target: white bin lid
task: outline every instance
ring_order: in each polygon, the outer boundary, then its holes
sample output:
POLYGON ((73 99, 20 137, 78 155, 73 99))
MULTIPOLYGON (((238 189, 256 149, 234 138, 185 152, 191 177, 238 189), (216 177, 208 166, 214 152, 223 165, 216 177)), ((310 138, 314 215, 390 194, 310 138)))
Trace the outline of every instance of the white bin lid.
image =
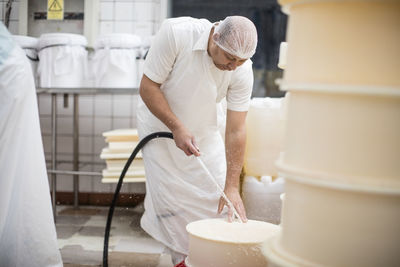
POLYGON ((21 35, 13 35, 12 37, 15 42, 21 47, 24 49, 36 49, 38 45, 38 40, 37 38, 21 35))
POLYGON ((139 48, 141 44, 141 39, 139 36, 131 34, 106 34, 108 35, 103 35, 98 37, 95 44, 95 48, 97 49, 106 48, 104 47, 113 48, 139 48))
POLYGON ((39 39, 38 49, 41 49, 48 46, 57 45, 79 45, 86 46, 87 42, 86 38, 82 35, 66 33, 45 33, 47 34, 42 34, 39 39))

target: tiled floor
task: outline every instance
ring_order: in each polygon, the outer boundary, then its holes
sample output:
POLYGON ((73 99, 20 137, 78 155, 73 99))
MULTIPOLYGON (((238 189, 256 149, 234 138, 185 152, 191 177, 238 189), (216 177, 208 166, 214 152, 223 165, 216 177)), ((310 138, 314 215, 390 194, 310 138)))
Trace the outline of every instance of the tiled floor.
MULTIPOLYGON (((56 224, 59 247, 63 258, 64 266, 68 267, 89 266, 102 266, 104 233, 108 211, 108 207, 82 206, 77 210, 70 206, 57 206, 57 219, 56 224)), ((163 254, 164 246, 153 239, 142 230, 140 226, 140 218, 143 212, 143 206, 139 205, 134 208, 117 208, 114 212, 112 224, 111 234, 109 242, 109 266, 115 267, 119 266, 150 267, 173 267, 169 254, 163 254)))

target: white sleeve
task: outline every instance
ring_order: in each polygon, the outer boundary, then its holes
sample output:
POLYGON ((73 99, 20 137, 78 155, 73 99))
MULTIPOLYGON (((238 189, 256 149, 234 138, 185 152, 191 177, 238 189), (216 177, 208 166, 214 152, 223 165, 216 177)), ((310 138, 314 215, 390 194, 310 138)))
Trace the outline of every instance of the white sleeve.
POLYGON ((176 57, 178 52, 177 43, 174 36, 170 20, 165 20, 162 25, 159 31, 156 35, 154 39, 147 55, 144 67, 144 73, 148 78, 157 83, 161 84, 165 81, 169 74, 172 69, 176 57))
POLYGON ((250 101, 253 85, 254 80, 252 66, 252 61, 249 59, 241 66, 236 69, 232 76, 228 89, 226 98, 227 100, 227 109, 234 111, 246 111, 249 109, 250 101))

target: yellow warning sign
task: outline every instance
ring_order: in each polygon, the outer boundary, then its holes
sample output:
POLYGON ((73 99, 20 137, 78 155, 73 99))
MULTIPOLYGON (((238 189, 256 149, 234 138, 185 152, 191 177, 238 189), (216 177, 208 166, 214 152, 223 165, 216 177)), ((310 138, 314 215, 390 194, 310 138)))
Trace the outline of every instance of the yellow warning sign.
POLYGON ((64 0, 48 0, 47 11, 47 19, 50 20, 63 20, 64 18, 64 0))

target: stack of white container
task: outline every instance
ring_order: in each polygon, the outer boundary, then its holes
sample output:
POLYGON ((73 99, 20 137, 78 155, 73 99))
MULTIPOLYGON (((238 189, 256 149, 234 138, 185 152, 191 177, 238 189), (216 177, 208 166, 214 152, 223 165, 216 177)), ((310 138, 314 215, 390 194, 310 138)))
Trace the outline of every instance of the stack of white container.
POLYGON ((271 266, 400 266, 400 163, 400 45, 400 1, 383 0, 379 1, 322 1, 279 0, 289 14, 287 65, 281 89, 291 91, 289 104, 285 143, 285 152, 278 162, 279 172, 286 180, 281 232, 270 240, 265 251, 271 266))
MULTIPOLYGON (((115 183, 117 182, 128 159, 136 146, 139 142, 139 138, 136 129, 118 129, 102 133, 108 146, 102 150, 100 157, 101 159, 105 159, 107 168, 103 170, 102 175, 103 173, 102 183, 115 183)), ((127 172, 124 178, 123 182, 145 182, 145 172, 141 152, 139 152, 127 172)))
POLYGON ((250 219, 260 220, 276 224, 280 223, 281 205, 280 194, 283 194, 284 184, 284 180, 279 178, 275 162, 277 160, 282 149, 282 143, 284 130, 285 114, 285 98, 253 98, 250 103, 246 124, 247 133, 246 150, 244 160, 244 168, 245 176, 242 186, 242 194, 247 216, 250 219))

